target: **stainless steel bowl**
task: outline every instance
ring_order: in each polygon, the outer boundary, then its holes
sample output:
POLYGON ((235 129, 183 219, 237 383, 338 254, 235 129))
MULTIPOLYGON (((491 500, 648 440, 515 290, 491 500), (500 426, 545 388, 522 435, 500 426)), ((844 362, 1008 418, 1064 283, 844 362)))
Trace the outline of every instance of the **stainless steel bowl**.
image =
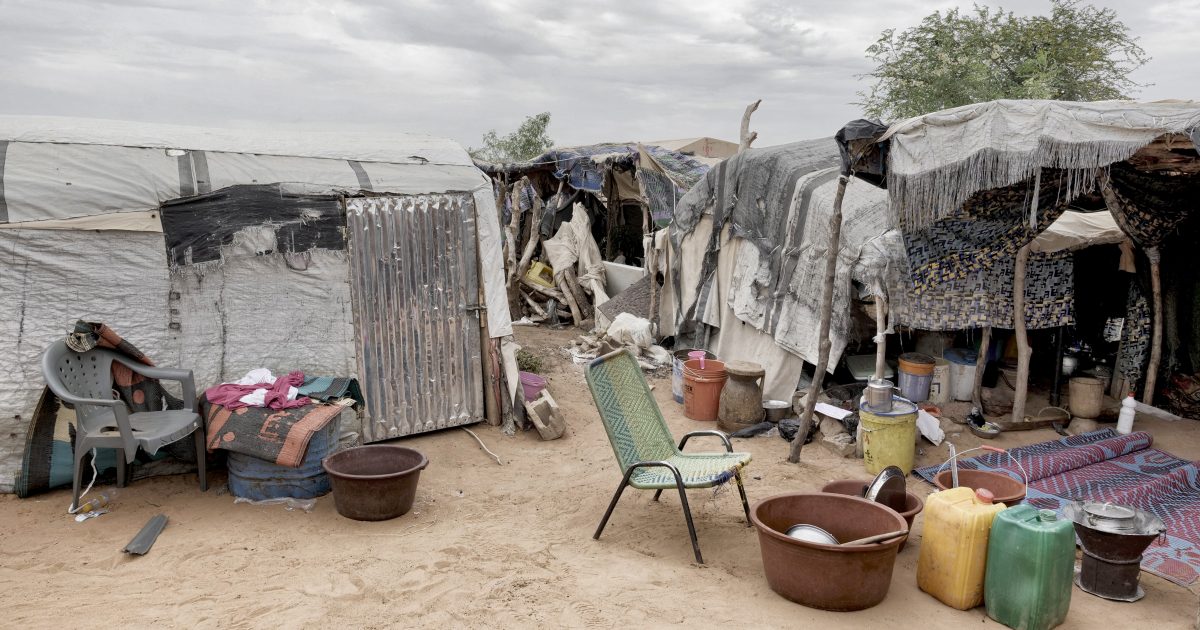
POLYGON ((820 544, 838 545, 839 541, 832 534, 820 527, 809 524, 795 524, 784 533, 793 539, 820 544))
POLYGON ((764 400, 762 404, 765 412, 765 420, 776 423, 787 417, 792 409, 792 405, 789 401, 775 400, 764 400))

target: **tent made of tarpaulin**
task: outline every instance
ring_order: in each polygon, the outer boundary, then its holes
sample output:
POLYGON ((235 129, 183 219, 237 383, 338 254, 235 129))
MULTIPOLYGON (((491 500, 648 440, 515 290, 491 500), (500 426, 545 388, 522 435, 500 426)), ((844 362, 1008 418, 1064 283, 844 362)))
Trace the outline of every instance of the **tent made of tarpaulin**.
POLYGON ((713 165, 736 155, 739 147, 738 143, 707 137, 693 138, 649 141, 642 144, 661 147, 668 150, 680 152, 706 164, 713 165))
POLYGON ((548 173, 568 186, 569 191, 582 191, 596 195, 615 208, 627 201, 645 204, 655 222, 662 226, 669 222, 677 200, 702 177, 713 160, 694 156, 650 144, 628 143, 603 143, 589 146, 556 148, 527 161, 497 164, 478 161, 479 167, 494 177, 506 175, 514 181, 522 176, 538 172, 548 173))
POLYGON ((500 233, 490 184, 462 147, 449 140, 419 135, 215 130, 97 120, 0 117, 0 334, 10 366, 0 376, 0 425, 10 437, 0 447, 0 492, 14 489, 30 423, 43 388, 39 355, 50 342, 63 338, 76 319, 105 322, 162 365, 191 368, 200 387, 237 379, 253 367, 360 378, 368 399, 361 433, 368 441, 478 420, 484 415, 481 349, 495 342, 449 324, 452 313, 479 328, 479 311, 484 309, 490 338, 511 334, 503 277, 500 233), (369 344, 391 344, 412 320, 424 323, 407 338, 427 341, 436 352, 464 365, 446 371, 415 344, 405 362, 389 362, 369 344), (415 420, 389 389, 424 377, 422 405, 433 414, 415 420), (411 319, 424 304, 442 304, 446 313, 411 319), (396 266, 414 271, 403 286, 397 284, 396 266))
MULTIPOLYGON (((1067 281, 1065 253, 1030 253, 1030 242, 1049 227, 1073 201, 1094 190, 1123 233, 1146 252, 1156 279, 1160 245, 1177 231, 1200 200, 1200 165, 1195 148, 1200 140, 1200 103, 1179 101, 1143 103, 1125 101, 1079 102, 1001 100, 964 106, 897 123, 876 136, 859 138, 844 169, 888 190, 890 213, 904 231, 911 278, 919 301, 908 305, 913 312, 938 313, 965 325, 1016 327, 1022 329, 1070 324, 1071 300, 1052 294, 1067 281), (1025 285, 1026 305, 1019 318, 1013 318, 1014 303, 996 298, 998 288, 1025 285)), ((1155 356, 1153 351, 1145 401, 1152 397, 1155 356)), ((863 129, 871 125, 858 120, 846 129, 863 129)), ((1149 336, 1128 325, 1123 334, 1149 336)), ((1027 366, 1028 352, 1021 350, 1022 364, 1027 366)))
MULTIPOLYGON (((789 400, 797 386, 804 360, 815 364, 819 345, 818 322, 821 279, 830 249, 829 221, 838 175, 838 149, 832 137, 746 151, 717 165, 680 200, 668 237, 660 238, 659 248, 670 248, 658 257, 666 278, 659 321, 661 334, 675 334, 677 346, 695 345, 715 349, 722 358, 757 361, 767 367, 766 395, 789 400)), ((885 287, 899 285, 904 261, 898 233, 889 225, 885 193, 863 185, 848 193, 843 205, 845 217, 834 296, 835 316, 830 335, 835 365, 850 336, 855 282, 873 292, 883 292, 885 287)))

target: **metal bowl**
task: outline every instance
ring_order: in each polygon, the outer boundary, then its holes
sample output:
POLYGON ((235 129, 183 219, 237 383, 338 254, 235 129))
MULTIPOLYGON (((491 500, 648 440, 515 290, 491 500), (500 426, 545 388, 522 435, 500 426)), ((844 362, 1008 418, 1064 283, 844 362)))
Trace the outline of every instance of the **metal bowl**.
POLYGON ((798 540, 821 544, 836 545, 840 544, 837 538, 824 529, 815 525, 807 524, 797 524, 790 527, 785 533, 788 537, 798 540))
POLYGON ((762 404, 765 412, 765 420, 776 423, 788 416, 792 409, 792 405, 789 401, 775 400, 764 400, 762 404))
POLYGON ((1002 428, 997 424, 990 422, 984 422, 982 428, 968 422, 966 425, 973 434, 981 438, 988 439, 993 439, 1002 433, 1002 428))

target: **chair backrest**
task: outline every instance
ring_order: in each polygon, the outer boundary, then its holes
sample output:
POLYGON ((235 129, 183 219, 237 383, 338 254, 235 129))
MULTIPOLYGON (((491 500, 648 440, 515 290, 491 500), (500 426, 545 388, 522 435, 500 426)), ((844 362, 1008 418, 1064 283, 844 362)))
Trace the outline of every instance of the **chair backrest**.
POLYGON ((585 372, 586 379, 617 459, 623 471, 636 462, 663 460, 677 452, 672 436, 634 356, 625 349, 596 358, 588 365, 585 372))
MULTIPOLYGON (((50 345, 43 354, 42 365, 43 376, 51 390, 60 395, 64 393, 77 397, 84 398, 110 400, 114 398, 112 372, 112 351, 97 348, 81 354, 69 348, 62 339, 50 345)), ((75 405, 78 418, 82 420, 100 408, 89 405, 75 405)))

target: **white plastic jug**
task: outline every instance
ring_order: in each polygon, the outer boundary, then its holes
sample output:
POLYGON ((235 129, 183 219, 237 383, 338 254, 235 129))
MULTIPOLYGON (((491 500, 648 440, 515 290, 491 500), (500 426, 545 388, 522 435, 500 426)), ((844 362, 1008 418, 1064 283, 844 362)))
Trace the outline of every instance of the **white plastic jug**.
POLYGON ((1131 392, 1122 402, 1122 407, 1119 414, 1116 431, 1122 435, 1126 435, 1132 432, 1136 413, 1137 401, 1131 392))

